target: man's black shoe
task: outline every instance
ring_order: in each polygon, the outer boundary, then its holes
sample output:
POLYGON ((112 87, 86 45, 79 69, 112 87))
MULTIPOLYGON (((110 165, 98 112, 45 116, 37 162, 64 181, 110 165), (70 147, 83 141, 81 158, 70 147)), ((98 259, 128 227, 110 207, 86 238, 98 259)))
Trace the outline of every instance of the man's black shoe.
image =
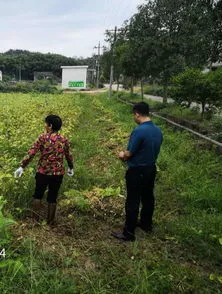
POLYGON ((116 238, 120 240, 127 241, 133 241, 135 240, 135 236, 131 235, 133 236, 127 236, 125 235, 121 232, 115 232, 117 233, 112 233, 111 235, 116 238))
POLYGON ((137 223, 137 227, 140 227, 143 231, 147 233, 151 233, 153 230, 153 226, 152 225, 146 226, 142 225, 139 221, 139 223, 137 223))

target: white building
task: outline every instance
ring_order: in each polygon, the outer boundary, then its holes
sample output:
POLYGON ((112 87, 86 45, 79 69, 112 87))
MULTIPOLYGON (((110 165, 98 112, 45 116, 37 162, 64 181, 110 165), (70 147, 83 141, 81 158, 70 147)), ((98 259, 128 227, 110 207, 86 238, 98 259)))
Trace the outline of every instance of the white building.
POLYGON ((86 89, 87 71, 88 66, 61 66, 62 70, 62 88, 65 89, 72 89, 77 90, 86 89))
POLYGON ((0 71, 0 81, 2 81, 2 71, 0 71))

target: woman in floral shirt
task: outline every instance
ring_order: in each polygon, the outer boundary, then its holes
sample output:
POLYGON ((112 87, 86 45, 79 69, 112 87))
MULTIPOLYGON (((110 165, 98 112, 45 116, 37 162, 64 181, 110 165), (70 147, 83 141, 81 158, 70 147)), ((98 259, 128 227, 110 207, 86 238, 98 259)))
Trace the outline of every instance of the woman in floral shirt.
POLYGON ((28 152, 21 163, 21 166, 15 172, 15 177, 21 177, 24 169, 30 162, 33 158, 37 152, 40 152, 40 158, 38 162, 36 173, 36 186, 34 195, 33 206, 33 215, 35 219, 39 220, 39 212, 41 205, 41 200, 47 188, 48 188, 48 194, 47 198, 48 206, 48 224, 53 225, 55 216, 56 208, 56 201, 59 189, 60 188, 65 171, 63 163, 64 156, 66 158, 68 165, 68 176, 74 176, 73 165, 73 158, 70 149, 70 145, 69 141, 58 133, 62 125, 62 121, 60 117, 55 115, 48 115, 45 120, 45 125, 46 133, 41 134, 33 146, 28 152))

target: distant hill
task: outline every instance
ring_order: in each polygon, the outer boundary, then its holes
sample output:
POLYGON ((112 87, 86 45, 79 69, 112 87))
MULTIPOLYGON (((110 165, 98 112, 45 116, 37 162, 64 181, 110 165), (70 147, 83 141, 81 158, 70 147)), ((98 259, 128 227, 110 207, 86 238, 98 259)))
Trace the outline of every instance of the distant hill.
POLYGON ((3 73, 3 77, 14 78, 18 80, 19 73, 20 67, 22 74, 22 80, 33 80, 34 76, 34 71, 47 72, 52 72, 55 76, 61 77, 61 71, 60 66, 65 65, 65 66, 70 65, 87 65, 91 67, 93 63, 93 58, 79 58, 73 57, 75 58, 67 57, 62 55, 49 53, 45 54, 38 52, 32 52, 25 50, 16 49, 14 50, 11 49, 6 52, 0 54, 0 69, 3 73))

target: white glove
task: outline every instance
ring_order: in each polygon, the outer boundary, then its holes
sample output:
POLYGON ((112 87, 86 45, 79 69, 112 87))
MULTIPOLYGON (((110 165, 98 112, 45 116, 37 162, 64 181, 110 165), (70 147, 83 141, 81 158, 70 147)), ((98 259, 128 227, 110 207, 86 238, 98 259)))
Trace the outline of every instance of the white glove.
POLYGON ((22 176, 24 169, 21 167, 20 167, 14 172, 14 176, 15 178, 20 177, 22 176))
POLYGON ((68 167, 67 175, 71 177, 74 175, 74 170, 68 167))

